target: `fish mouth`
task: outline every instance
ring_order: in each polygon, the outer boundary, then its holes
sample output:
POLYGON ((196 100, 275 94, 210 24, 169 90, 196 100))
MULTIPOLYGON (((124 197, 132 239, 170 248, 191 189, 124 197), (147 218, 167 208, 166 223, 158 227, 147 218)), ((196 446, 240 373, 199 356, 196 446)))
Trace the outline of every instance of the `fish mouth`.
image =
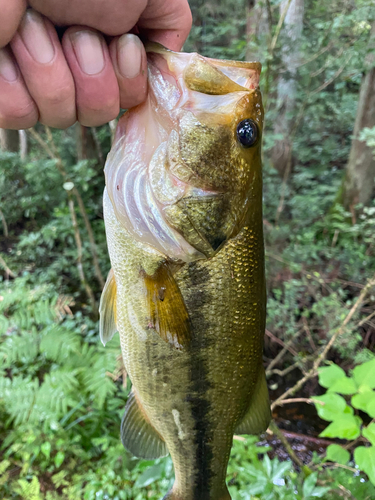
MULTIPOLYGON (((191 90, 196 90, 208 94, 221 95, 242 90, 249 90, 258 88, 260 75, 262 67, 261 63, 257 62, 222 60, 204 57, 196 53, 192 53, 184 54, 173 51, 156 42, 146 42, 145 47, 148 58, 152 60, 152 54, 157 54, 163 57, 167 63, 170 76, 182 74, 186 85, 191 90)), ((177 77, 174 81, 178 81, 177 77)))

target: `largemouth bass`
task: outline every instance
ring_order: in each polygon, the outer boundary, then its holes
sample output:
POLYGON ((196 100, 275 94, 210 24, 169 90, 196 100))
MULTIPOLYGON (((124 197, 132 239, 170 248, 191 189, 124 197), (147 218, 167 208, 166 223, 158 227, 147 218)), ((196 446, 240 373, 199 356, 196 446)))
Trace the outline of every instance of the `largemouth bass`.
POLYGON ((260 64, 209 59, 196 54, 176 53, 153 44, 148 47, 149 88, 147 101, 126 113, 119 121, 116 138, 105 167, 104 218, 112 268, 102 295, 100 331, 104 344, 117 330, 120 334, 123 359, 132 383, 132 389, 121 425, 121 436, 124 446, 137 457, 153 459, 170 453, 175 468, 175 484, 165 498, 172 500, 230 500, 225 478, 234 433, 256 434, 266 430, 270 417, 268 394, 262 360, 262 348, 265 325, 265 292, 262 203, 261 141, 263 113, 259 83, 260 64))

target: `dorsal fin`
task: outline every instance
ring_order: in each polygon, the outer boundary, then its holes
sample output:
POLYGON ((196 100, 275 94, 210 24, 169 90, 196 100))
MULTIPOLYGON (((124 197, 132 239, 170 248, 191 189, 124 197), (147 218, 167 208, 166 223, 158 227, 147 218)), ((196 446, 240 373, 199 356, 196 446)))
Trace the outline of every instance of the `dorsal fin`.
POLYGON ((268 390, 264 371, 262 368, 262 372, 259 375, 254 389, 254 393, 247 411, 243 418, 237 426, 235 430, 235 434, 259 434, 266 431, 271 419, 271 415, 270 408, 268 390))
POLYGON ((170 267, 165 261, 158 268, 152 276, 148 275, 145 271, 141 271, 141 276, 143 277, 146 294, 146 303, 148 314, 149 327, 155 329, 162 339, 178 349, 183 349, 187 347, 191 341, 192 335, 189 315, 180 290, 173 276, 170 267))
POLYGON ((109 340, 110 340, 117 331, 116 320, 116 305, 117 287, 113 271, 112 268, 109 272, 101 297, 99 307, 100 321, 99 326, 100 338, 104 346, 109 340))
POLYGON ((164 441, 160 435, 152 425, 147 416, 140 402, 132 391, 126 404, 125 411, 121 424, 121 440, 125 448, 138 458, 149 459, 154 459, 168 455, 168 450, 164 441))

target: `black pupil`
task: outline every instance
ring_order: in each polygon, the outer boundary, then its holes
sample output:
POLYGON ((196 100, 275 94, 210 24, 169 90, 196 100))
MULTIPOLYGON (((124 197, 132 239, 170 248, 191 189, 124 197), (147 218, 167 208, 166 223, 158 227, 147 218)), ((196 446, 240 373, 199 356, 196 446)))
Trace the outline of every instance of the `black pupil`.
POLYGON ((246 148, 250 147, 255 144, 258 136, 258 131, 256 123, 250 119, 245 119, 238 124, 237 129, 237 135, 238 139, 242 146, 246 147, 246 148))

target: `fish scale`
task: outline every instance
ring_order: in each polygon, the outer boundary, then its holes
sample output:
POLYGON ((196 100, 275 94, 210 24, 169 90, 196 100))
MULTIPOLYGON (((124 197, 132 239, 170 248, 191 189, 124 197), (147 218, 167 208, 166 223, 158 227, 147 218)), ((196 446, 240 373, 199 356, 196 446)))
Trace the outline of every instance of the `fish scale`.
MULTIPOLYGON (((262 222, 262 186, 259 143, 251 150, 246 151, 236 142, 235 127, 244 117, 256 118, 260 94, 250 90, 248 103, 254 94, 255 103, 233 107, 233 98, 227 112, 231 126, 224 135, 233 139, 226 162, 233 171, 230 187, 235 190, 222 209, 223 228, 218 220, 217 200, 214 211, 209 208, 210 198, 201 202, 197 196, 192 212, 185 203, 187 217, 199 235, 205 234, 199 229, 202 222, 207 233, 210 225, 224 242, 219 248, 212 247, 209 258, 190 252, 185 261, 180 257, 153 247, 150 239, 143 241, 127 228, 116 208, 116 199, 108 183, 104 196, 104 214, 108 246, 113 271, 102 297, 101 306, 101 334, 104 341, 108 340, 116 328, 120 335, 123 360, 133 386, 121 427, 122 442, 137 457, 156 458, 170 452, 175 470, 175 484, 165 498, 172 500, 229 500, 230 496, 225 481, 226 471, 234 432, 258 433, 266 429, 270 416, 267 388, 262 363, 262 349, 265 324, 265 291, 262 222), (230 216, 230 210, 243 225, 225 233, 226 221, 230 216)), ((184 155, 189 155, 189 136, 194 137, 191 163, 199 176, 199 161, 209 158, 202 171, 203 177, 207 176, 216 153, 211 144, 206 144, 207 154, 197 159, 196 136, 191 130, 184 140, 184 155)), ((194 74, 194 55, 172 53, 153 47, 156 52, 166 58, 170 69, 178 66, 174 58, 185 57, 192 70, 186 74, 194 74)), ((185 223, 179 226, 178 210, 173 227, 184 237, 185 223)), ((220 175, 212 164, 211 173, 215 185, 220 185, 220 175)), ((198 76, 194 81, 194 93, 200 88, 198 76)), ((226 171, 223 187, 227 186, 230 175, 226 171)), ((205 59, 200 56, 200 78, 205 59)), ((232 88, 224 74, 225 89, 232 88)), ((239 99, 243 101, 243 87, 239 88, 239 99)), ((254 67, 248 66, 250 77, 254 67)), ((119 134, 125 133, 120 124, 119 134)), ((208 88, 205 80, 202 91, 208 88)), ((135 112, 142 114, 142 107, 135 112)), ((244 80, 242 67, 240 77, 244 80)))

